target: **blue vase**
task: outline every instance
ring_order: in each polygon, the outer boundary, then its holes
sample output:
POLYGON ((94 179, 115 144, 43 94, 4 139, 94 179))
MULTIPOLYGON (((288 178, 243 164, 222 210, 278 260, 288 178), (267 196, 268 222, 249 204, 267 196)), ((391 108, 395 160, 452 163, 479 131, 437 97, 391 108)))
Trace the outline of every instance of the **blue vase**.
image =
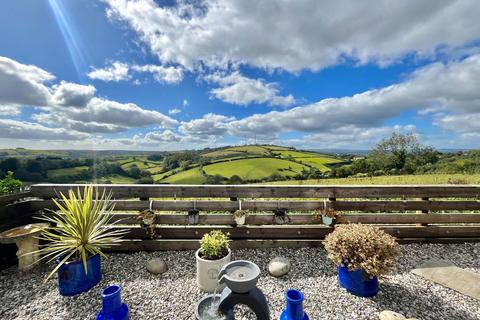
MULTIPOLYGON (((57 271, 58 277, 58 285, 60 294, 64 296, 72 296, 87 291, 99 283, 102 277, 101 270, 101 261, 99 253, 87 258, 87 274, 85 271, 82 260, 68 262, 64 263, 57 271)), ((61 257, 55 261, 58 263, 61 261, 61 257)))
POLYGON ((303 293, 298 290, 291 289, 286 292, 286 306, 285 310, 281 313, 280 320, 309 320, 308 315, 304 312, 303 307, 303 303, 304 297, 303 293))
POLYGON ((338 269, 338 278, 341 286, 345 288, 349 292, 357 296, 364 297, 372 297, 378 294, 379 289, 378 282, 378 278, 374 277, 370 278, 364 271, 363 269, 353 271, 349 271, 347 267, 339 266, 338 269))
POLYGON ((96 318, 98 320, 129 320, 129 311, 128 306, 124 303, 122 303, 121 294, 122 287, 118 285, 111 285, 103 290, 101 295, 102 297, 102 310, 98 314, 96 318))

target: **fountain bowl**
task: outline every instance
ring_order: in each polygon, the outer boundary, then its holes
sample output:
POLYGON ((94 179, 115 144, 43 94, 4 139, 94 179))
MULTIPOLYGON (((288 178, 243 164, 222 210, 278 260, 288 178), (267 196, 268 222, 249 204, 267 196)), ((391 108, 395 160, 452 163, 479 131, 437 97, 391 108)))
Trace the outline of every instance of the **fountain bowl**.
POLYGON ((255 264, 249 261, 243 260, 236 260, 224 265, 220 272, 218 276, 219 280, 219 284, 226 284, 233 292, 238 293, 245 293, 255 287, 261 272, 260 268, 255 264))
POLYGON ((195 310, 195 316, 197 320, 221 320, 226 319, 228 318, 224 315, 220 313, 216 316, 212 316, 207 313, 208 310, 216 298, 216 301, 217 299, 219 304, 221 295, 219 294, 209 294, 198 301, 195 310))

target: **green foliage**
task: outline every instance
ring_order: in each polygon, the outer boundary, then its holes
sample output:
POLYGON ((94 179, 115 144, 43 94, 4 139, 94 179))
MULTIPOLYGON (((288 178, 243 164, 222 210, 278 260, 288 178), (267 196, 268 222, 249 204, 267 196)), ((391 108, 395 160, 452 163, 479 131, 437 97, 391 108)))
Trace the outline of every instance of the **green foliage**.
POLYGON ((47 242, 45 246, 38 251, 43 254, 42 259, 47 259, 52 262, 58 258, 60 262, 47 277, 45 281, 51 278, 61 265, 72 260, 82 260, 85 271, 88 274, 87 263, 88 256, 98 254, 104 256, 102 249, 107 248, 120 242, 125 231, 111 228, 111 214, 114 208, 110 203, 111 195, 104 192, 101 195, 97 189, 94 190, 93 186, 85 186, 83 193, 78 189, 76 194, 73 190, 69 190, 68 197, 61 193, 60 194, 62 201, 53 200, 60 211, 53 211, 49 214, 44 214, 41 219, 49 222, 52 226, 44 230, 39 238, 47 242))
POLYGON ((229 234, 223 232, 219 230, 212 230, 211 232, 204 234, 200 242, 201 248, 201 257, 208 260, 217 260, 222 258, 228 255, 230 244, 229 234))
POLYGON ((12 193, 19 192, 22 185, 22 183, 20 180, 16 179, 13 176, 13 172, 8 170, 7 175, 4 179, 0 180, 0 194, 5 193, 12 193))

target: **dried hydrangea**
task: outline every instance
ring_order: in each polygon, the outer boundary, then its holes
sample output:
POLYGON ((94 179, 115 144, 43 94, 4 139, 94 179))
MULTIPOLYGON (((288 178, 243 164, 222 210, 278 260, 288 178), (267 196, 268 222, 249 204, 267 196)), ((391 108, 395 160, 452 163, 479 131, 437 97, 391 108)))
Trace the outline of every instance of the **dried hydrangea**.
POLYGON ((336 227, 335 231, 327 236, 324 245, 329 257, 335 264, 346 266, 351 271, 362 269, 370 276, 381 276, 387 273, 392 269, 399 254, 399 246, 393 237, 376 227, 371 225, 353 224, 341 225, 336 227))

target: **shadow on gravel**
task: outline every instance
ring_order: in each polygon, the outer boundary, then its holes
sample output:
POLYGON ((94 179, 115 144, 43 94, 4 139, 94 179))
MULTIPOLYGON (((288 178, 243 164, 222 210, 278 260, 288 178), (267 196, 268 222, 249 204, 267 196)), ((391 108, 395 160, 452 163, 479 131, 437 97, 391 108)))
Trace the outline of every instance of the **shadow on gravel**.
POLYGON ((407 318, 411 317, 424 320, 452 319, 459 320, 472 320, 476 319, 464 311, 455 309, 443 300, 433 295, 431 291, 426 289, 417 289, 414 291, 402 286, 395 284, 382 282, 380 289, 380 293, 374 300, 378 306, 378 310, 390 310, 402 313, 407 318))

